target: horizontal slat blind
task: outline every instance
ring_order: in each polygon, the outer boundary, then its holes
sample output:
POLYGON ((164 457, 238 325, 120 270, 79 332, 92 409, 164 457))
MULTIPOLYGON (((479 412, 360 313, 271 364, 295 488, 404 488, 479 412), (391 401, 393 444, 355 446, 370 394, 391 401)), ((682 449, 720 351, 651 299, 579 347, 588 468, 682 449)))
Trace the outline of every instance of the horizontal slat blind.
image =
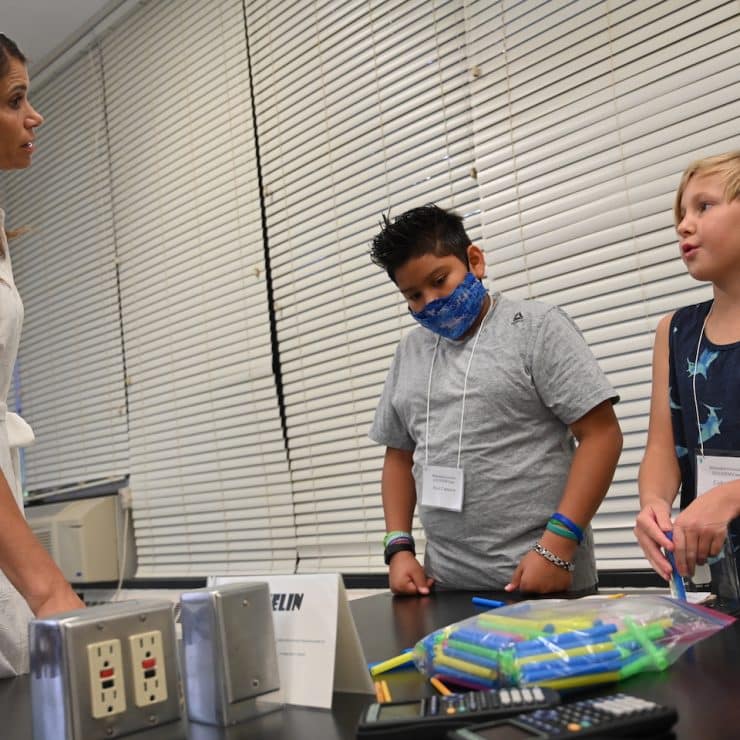
POLYGON ((710 289, 688 277, 678 255, 671 214, 672 200, 682 169, 694 158, 740 146, 736 120, 740 112, 740 18, 738 2, 552 2, 494 3, 482 0, 465 2, 469 61, 481 72, 471 83, 474 108, 476 162, 481 190, 483 233, 494 283, 507 294, 539 298, 560 305, 575 319, 622 399, 617 409, 625 435, 624 450, 613 486, 595 521, 598 565, 601 569, 647 566, 632 533, 638 505, 636 477, 646 438, 653 332, 659 318, 676 307, 711 297, 710 289))
POLYGON ((228 573, 294 572, 296 554, 293 505, 274 377, 243 11, 239 0, 203 3, 194 1, 149 3, 102 41, 120 261, 123 327, 128 381, 132 488, 140 576, 228 573))
POLYGON ((397 341, 411 323, 393 285, 368 259, 369 241, 390 205, 395 215, 413 204, 434 201, 469 212, 476 209, 477 187, 471 172, 471 121, 463 42, 464 15, 460 3, 416 1, 279 3, 247 2, 247 15, 272 267, 301 571, 351 571, 384 570, 381 541, 384 528, 378 488, 383 451, 366 436, 382 384, 397 341))
POLYGON ((623 399, 617 408, 626 443, 614 484, 595 522, 599 568, 647 567, 631 533, 637 506, 636 474, 646 439, 653 329, 662 313, 709 296, 709 288, 688 278, 677 256, 670 209, 679 174, 691 158, 740 147, 736 122, 740 109, 740 7, 736 0, 517 2, 482 0, 320 0, 292 3, 245 0, 288 437, 286 453, 273 370, 244 13, 239 0, 167 1, 142 5, 100 42, 100 51, 76 62, 34 95, 46 119, 33 169, 1 177, 9 225, 32 224, 37 232, 14 244, 14 267, 27 310, 20 362, 23 409, 40 440, 28 453, 29 485, 34 488, 131 473, 140 576, 292 571, 298 552, 301 571, 382 571, 380 483, 382 452, 366 435, 396 343, 413 324, 394 287, 366 255, 382 215, 432 201, 462 212, 470 235, 486 249, 492 286, 506 293, 561 304, 576 321, 623 399))
POLYGON ((12 244, 13 271, 26 309, 17 369, 21 389, 10 398, 9 407, 19 409, 35 430, 36 443, 25 451, 25 487, 32 492, 49 487, 73 486, 82 482, 121 477, 128 472, 128 436, 112 213, 100 59, 93 49, 39 89, 31 88, 32 100, 47 120, 38 130, 38 147, 31 169, 5 175, 5 204, 8 225, 29 225, 33 231, 12 244))

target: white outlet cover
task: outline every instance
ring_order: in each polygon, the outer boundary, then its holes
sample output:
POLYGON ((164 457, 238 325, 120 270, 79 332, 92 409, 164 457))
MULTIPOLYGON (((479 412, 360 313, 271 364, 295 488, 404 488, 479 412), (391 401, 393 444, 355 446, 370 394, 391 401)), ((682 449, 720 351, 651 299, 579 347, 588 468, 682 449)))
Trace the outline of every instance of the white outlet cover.
POLYGON ((89 674, 90 679, 92 716, 96 719, 121 713, 126 710, 126 705, 124 681, 122 666, 121 644, 119 639, 113 639, 87 645, 89 674))
POLYGON ((148 632, 129 636, 129 644, 131 656, 131 675, 134 688, 134 700, 137 707, 147 706, 167 700, 166 669, 162 644, 162 633, 158 630, 148 632))

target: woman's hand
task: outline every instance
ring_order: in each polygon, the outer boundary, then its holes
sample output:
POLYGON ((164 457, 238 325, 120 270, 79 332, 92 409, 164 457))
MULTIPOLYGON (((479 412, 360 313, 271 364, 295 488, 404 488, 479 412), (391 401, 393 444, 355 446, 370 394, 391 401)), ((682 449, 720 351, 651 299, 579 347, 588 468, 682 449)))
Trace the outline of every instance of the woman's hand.
POLYGON ((60 613, 85 607, 85 605, 70 586, 65 581, 60 583, 58 587, 49 594, 38 598, 28 597, 29 606, 37 618, 43 618, 60 613))

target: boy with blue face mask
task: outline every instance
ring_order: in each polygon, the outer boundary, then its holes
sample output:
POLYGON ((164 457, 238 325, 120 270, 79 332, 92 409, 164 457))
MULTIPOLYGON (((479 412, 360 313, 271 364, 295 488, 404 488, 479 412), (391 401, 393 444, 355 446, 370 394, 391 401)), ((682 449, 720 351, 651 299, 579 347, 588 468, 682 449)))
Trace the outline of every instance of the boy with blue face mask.
POLYGON ((593 591, 597 581, 590 522, 607 491, 621 450, 622 435, 611 405, 618 399, 576 327, 560 309, 542 303, 509 299, 484 289, 485 254, 469 240, 458 215, 432 205, 410 210, 385 225, 373 241, 371 260, 386 270, 407 301, 410 313, 421 326, 402 338, 390 368, 370 432, 371 439, 386 446, 382 480, 382 496, 387 533, 383 544, 393 593, 427 594, 434 583, 440 588, 538 592, 593 591), (417 504, 426 539, 424 567, 417 561, 410 527, 417 504))

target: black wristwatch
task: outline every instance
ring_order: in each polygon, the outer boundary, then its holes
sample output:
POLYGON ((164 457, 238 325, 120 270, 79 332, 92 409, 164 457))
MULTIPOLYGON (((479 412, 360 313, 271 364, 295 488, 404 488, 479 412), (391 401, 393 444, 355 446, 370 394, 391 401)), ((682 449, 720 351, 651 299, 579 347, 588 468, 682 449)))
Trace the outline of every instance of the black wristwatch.
POLYGON ((392 556, 401 551, 408 551, 415 555, 415 549, 412 543, 406 541, 400 542, 392 543, 385 548, 384 555, 385 564, 389 566, 392 556))

